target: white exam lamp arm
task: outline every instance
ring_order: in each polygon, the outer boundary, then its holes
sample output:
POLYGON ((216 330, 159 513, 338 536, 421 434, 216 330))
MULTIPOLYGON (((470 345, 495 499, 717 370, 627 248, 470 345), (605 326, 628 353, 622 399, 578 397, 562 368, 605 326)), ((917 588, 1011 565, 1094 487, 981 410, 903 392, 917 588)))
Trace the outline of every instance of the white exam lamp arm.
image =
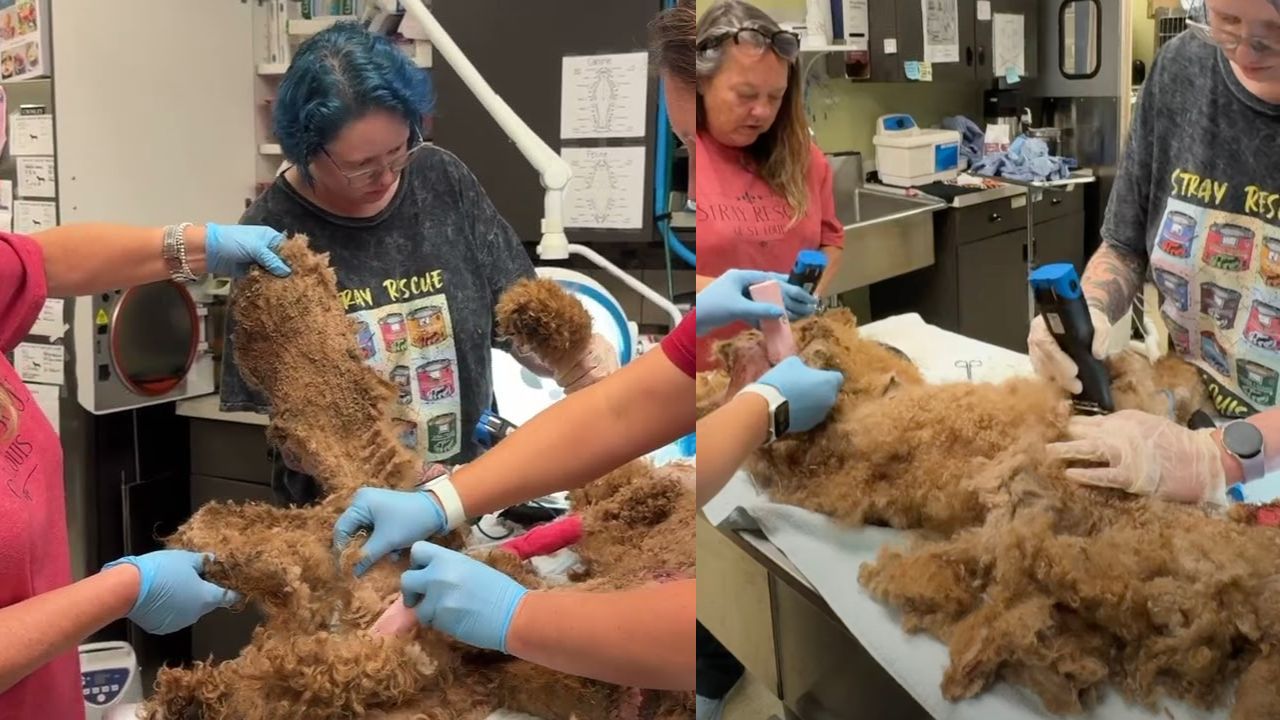
MULTIPOLYGON (((673 319, 672 329, 681 321, 682 315, 677 307, 638 279, 622 270, 586 246, 569 243, 564 231, 563 216, 564 191, 572 177, 572 170, 562 157, 544 142, 487 83, 444 29, 420 0, 399 0, 405 12, 411 14, 423 29, 434 50, 438 51, 526 159, 539 174, 540 182, 545 191, 544 214, 541 224, 542 237, 537 249, 539 257, 548 260, 564 260, 572 253, 580 255, 602 268, 663 310, 673 319)), ((377 0, 392 13, 397 0, 377 0)))

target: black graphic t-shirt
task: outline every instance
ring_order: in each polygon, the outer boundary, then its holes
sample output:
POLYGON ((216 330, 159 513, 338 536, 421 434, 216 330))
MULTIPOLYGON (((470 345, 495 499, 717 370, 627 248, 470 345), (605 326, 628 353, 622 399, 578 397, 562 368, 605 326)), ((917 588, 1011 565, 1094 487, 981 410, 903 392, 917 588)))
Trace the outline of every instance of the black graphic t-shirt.
MULTIPOLYGON (((461 463, 474 459, 479 449, 472 438, 473 427, 492 401, 491 348, 495 346, 493 310, 501 293, 520 278, 534 276, 532 263, 515 232, 493 206, 478 181, 457 157, 442 149, 429 146, 415 155, 388 207, 372 218, 354 219, 332 215, 304 198, 281 176, 242 216, 241 223, 266 225, 285 232, 307 234, 314 250, 330 253, 343 305, 356 323, 356 343, 368 364, 400 389, 394 417, 403 443, 428 462, 461 463)), ((222 373, 221 404, 222 410, 269 412, 269 403, 246 385, 234 360, 234 321, 229 313, 222 373)))
POLYGON ((1200 368, 1219 413, 1236 418, 1276 405, 1280 381, 1280 106, 1262 101, 1242 87, 1221 50, 1186 33, 1166 45, 1143 91, 1126 152, 1108 207, 1102 233, 1103 241, 1150 256, 1149 275, 1160 293, 1160 314, 1176 353, 1200 368))

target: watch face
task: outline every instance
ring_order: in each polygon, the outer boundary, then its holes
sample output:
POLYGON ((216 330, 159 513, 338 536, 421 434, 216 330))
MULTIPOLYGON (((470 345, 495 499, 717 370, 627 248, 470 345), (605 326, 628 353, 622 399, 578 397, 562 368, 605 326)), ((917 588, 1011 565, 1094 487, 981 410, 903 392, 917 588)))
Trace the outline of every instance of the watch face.
POLYGON ((1241 458, 1252 458, 1263 451, 1263 437, 1260 431, 1250 423, 1243 421, 1235 421, 1224 427, 1222 436, 1223 444, 1227 450, 1241 458))
POLYGON ((790 426, 789 407, 788 401, 784 400, 776 409, 774 415, 775 433, 778 438, 788 432, 790 426))

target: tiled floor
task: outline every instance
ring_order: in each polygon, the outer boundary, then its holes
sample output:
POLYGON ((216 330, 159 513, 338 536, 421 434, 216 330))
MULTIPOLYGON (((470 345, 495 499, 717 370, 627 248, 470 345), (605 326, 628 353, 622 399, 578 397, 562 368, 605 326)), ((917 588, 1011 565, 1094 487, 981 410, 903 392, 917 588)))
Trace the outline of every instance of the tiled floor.
POLYGON ((774 717, 781 718, 783 714, 782 704, 766 689, 748 674, 743 677, 726 698, 723 720, 769 720, 774 717))

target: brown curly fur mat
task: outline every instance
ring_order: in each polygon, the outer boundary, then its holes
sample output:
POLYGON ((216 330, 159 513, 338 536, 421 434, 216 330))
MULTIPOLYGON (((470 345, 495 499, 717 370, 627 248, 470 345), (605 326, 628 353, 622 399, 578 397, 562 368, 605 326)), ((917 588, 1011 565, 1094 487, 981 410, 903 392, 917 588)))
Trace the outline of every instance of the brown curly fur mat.
MULTIPOLYGON (((837 311, 793 325, 802 357, 813 366, 842 370, 846 380, 830 419, 817 429, 760 449, 748 465, 774 500, 818 511, 850 525, 873 524, 917 531, 911 547, 883 550, 877 561, 852 571, 874 597, 899 609, 908 632, 928 632, 949 644, 951 662, 942 682, 944 695, 955 702, 978 694, 1000 679, 1034 690, 1050 713, 1071 714, 1091 707, 1102 687, 1110 685, 1131 700, 1155 708, 1162 697, 1174 697, 1209 709, 1234 699, 1233 720, 1280 719, 1280 530, 1253 524, 1257 513, 1241 509, 1226 513, 1074 485, 1046 455, 1045 444, 1063 437, 1070 410, 1063 394, 1039 379, 928 385, 908 362, 858 335, 852 314, 837 311)), ((1111 363, 1119 405, 1166 414, 1172 398, 1180 422, 1203 403, 1203 391, 1192 368, 1168 359, 1152 366, 1138 356, 1122 356, 1111 363)), ((705 413, 759 368, 760 338, 753 332, 721 346, 729 374, 700 382, 699 406, 705 413)))
MULTIPOLYGON (((199 510, 167 543, 172 546, 217 554, 207 569, 211 579, 238 591, 261 608, 265 618, 240 656, 223 663, 196 662, 192 668, 163 668, 144 710, 150 720, 246 720, 371 718, 441 720, 479 720, 498 707, 529 713, 551 720, 625 720, 693 718, 693 693, 643 692, 563 674, 507 656, 468 647, 421 627, 411 638, 375 638, 366 631, 395 595, 406 561, 383 561, 358 580, 351 571, 359 549, 353 546, 336 559, 331 547, 334 522, 360 486, 371 485, 403 489, 413 487, 420 474, 420 461, 400 444, 387 412, 396 397, 393 387, 362 363, 356 349, 353 329, 339 302, 335 277, 326 256, 313 253, 302 236, 286 241, 281 252, 295 272, 285 280, 254 273, 238 286, 232 308, 239 325, 235 352, 247 379, 271 399, 274 411, 268 435, 321 481, 327 496, 313 507, 287 509, 259 504, 210 503, 199 510)), ((679 469, 659 469, 636 461, 574 493, 574 511, 583 515, 584 539, 578 548, 584 567, 570 589, 634 587, 671 570, 694 574, 693 495, 679 469)), ((543 584, 527 566, 500 550, 485 559, 533 589, 543 584)), ((505 326, 526 332, 549 322, 546 314, 567 305, 540 302, 536 322, 504 317, 505 326)), ((579 327, 556 338, 556 348, 582 332, 579 327)), ((458 549, 463 541, 456 534, 436 541, 458 549)), ((527 306, 508 298, 513 313, 527 306)), ((531 286, 546 299, 547 287, 531 286)))

